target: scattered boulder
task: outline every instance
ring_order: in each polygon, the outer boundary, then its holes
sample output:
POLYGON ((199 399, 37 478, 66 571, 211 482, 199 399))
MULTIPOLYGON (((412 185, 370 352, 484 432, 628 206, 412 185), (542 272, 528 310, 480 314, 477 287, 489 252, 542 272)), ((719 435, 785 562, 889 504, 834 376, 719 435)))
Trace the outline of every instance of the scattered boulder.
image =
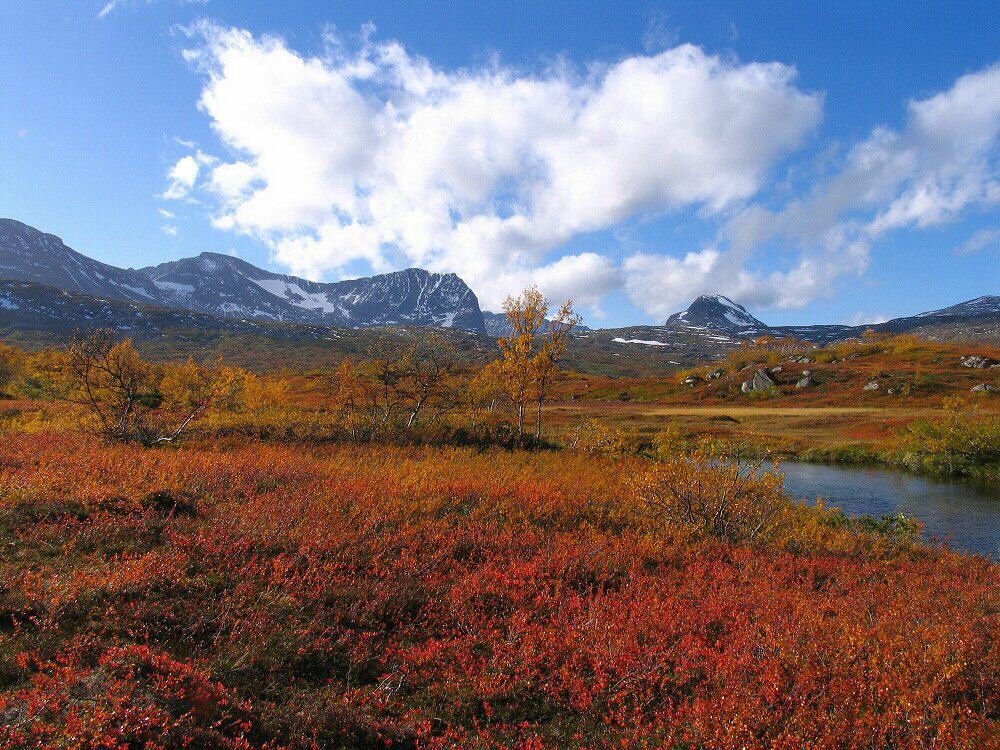
POLYGON ((987 383, 981 383, 971 388, 971 392, 976 393, 992 393, 996 391, 995 387, 987 383))
POLYGON ((689 386, 694 386, 703 379, 697 375, 693 374, 688 376, 687 376, 683 382, 689 386))
POLYGON ((871 391, 878 390, 880 384, 876 381, 870 381, 864 386, 863 390, 867 391, 871 391))
POLYGON ((817 384, 816 381, 807 375, 806 376, 797 381, 795 387, 797 389, 801 389, 815 386, 817 384))
POLYGON ((999 363, 987 357, 976 355, 970 355, 961 357, 960 363, 962 366, 975 369, 983 369, 990 368, 999 363))
POLYGON ((811 371, 807 369, 802 371, 802 375, 803 377, 807 377, 811 376, 811 371))
POLYGON ((782 372, 783 368, 780 366, 775 366, 770 369, 771 374, 777 374, 782 372))
POLYGON ((756 392, 764 392, 775 387, 776 383, 765 370, 759 370, 754 375, 752 379, 744 382, 741 386, 741 390, 745 393, 756 392))
POLYGON ((707 374, 707 379, 711 380, 720 378, 723 374, 723 370, 716 370, 707 374))

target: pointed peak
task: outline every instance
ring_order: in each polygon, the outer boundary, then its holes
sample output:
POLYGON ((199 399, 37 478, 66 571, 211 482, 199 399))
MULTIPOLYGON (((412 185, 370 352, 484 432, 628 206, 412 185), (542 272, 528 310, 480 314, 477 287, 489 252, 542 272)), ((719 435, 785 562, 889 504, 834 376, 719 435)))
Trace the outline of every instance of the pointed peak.
POLYGON ((758 329, 767 329, 766 325, 752 315, 741 305, 721 294, 704 294, 695 299, 687 309, 668 317, 667 324, 685 325, 691 327, 701 327, 726 331, 758 329))

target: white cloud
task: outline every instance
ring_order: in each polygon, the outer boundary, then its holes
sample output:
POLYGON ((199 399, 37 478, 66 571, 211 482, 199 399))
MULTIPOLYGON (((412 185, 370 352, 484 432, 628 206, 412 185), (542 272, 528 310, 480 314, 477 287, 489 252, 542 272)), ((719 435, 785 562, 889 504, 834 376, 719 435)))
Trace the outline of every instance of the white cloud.
MULTIPOLYGON (((997 163, 1000 140, 1000 64, 959 78, 950 89, 924 100, 909 103, 906 125, 900 132, 880 126, 848 152, 838 172, 775 212, 755 203, 740 209, 719 234, 720 255, 709 269, 689 269, 681 258, 641 257, 625 264, 626 288, 631 299, 644 310, 657 314, 700 292, 718 291, 752 306, 798 308, 818 297, 830 295, 843 275, 860 275, 870 266, 870 247, 888 232, 906 227, 920 229, 952 221, 971 208, 991 207, 1000 203, 997 163), (762 273, 748 270, 753 260, 767 254, 792 259, 785 271, 762 273), (662 272, 651 277, 650 264, 662 272)), ((972 246, 989 243, 988 234, 971 239, 972 246)))
POLYGON ((889 316, 878 314, 871 314, 863 312, 857 312, 849 319, 844 324, 852 326, 871 325, 875 325, 889 321, 889 316))
POLYGON ((121 5, 121 0, 109 0, 100 10, 98 13, 97 18, 101 19, 106 17, 121 5))
POLYGON ((962 77, 947 91, 909 105, 906 123, 899 131, 880 126, 847 153, 835 174, 776 209, 759 198, 783 156, 797 149, 820 122, 823 96, 798 89, 793 68, 779 63, 742 63, 710 55, 691 44, 576 70, 562 61, 535 75, 493 64, 479 69, 441 70, 394 42, 374 43, 367 27, 356 49, 330 33, 322 56, 300 55, 281 39, 202 23, 189 30, 194 43, 184 56, 205 78, 199 104, 227 152, 224 160, 197 151, 172 167, 164 198, 185 198, 194 190, 211 200, 214 227, 255 236, 271 248, 274 260, 297 274, 314 277, 343 275, 360 263, 378 272, 409 265, 459 273, 476 291, 487 310, 528 283, 538 283, 553 299, 572 295, 580 306, 599 312, 602 297, 617 288, 648 315, 661 318, 699 293, 719 291, 752 306, 799 307, 831 291, 839 278, 867 270, 871 244, 901 226, 921 228, 952 220, 971 207, 995 205, 1000 199, 996 174, 1000 65, 962 77), (704 249, 678 253, 634 252, 618 266, 608 255, 560 249, 585 233, 618 228, 629 219, 691 209, 720 232, 704 249))
MULTIPOLYGON (((590 305, 621 280, 611 261, 590 252, 553 259, 551 253, 579 233, 609 228, 638 214, 670 211, 693 206, 715 215, 756 194, 781 155, 796 148, 820 119, 821 98, 795 88, 795 70, 780 64, 737 64, 685 44, 657 55, 632 57, 579 74, 561 65, 535 76, 495 66, 475 70, 441 71, 396 43, 375 44, 367 40, 352 53, 334 36, 324 57, 303 57, 279 39, 201 23, 195 31, 199 44, 185 55, 207 78, 199 103, 219 137, 237 158, 210 167, 200 185, 216 199, 215 226, 255 235, 270 245, 277 261, 298 273, 337 274, 354 261, 368 262, 376 271, 406 263, 460 273, 493 308, 512 290, 502 280, 531 280, 590 305)), ((166 194, 186 194, 189 183, 172 178, 166 194)))
POLYGON ((161 208, 157 211, 161 218, 170 220, 175 219, 176 215, 172 212, 166 209, 161 208))
POLYGON ((161 227, 161 231, 166 235, 173 237, 178 235, 178 231, 177 227, 170 225, 165 225, 161 227))
POLYGON ((1000 229, 993 228, 980 230, 976 232, 964 243, 960 247, 955 248, 954 253, 961 256, 971 255, 977 253, 987 247, 995 247, 1000 246, 1000 229))
MULTIPOLYGON (((97 15, 97 19, 103 19, 118 10, 130 6, 136 6, 141 5, 148 6, 153 5, 156 0, 108 0, 101 8, 97 15)), ((174 0, 179 5, 203 5, 207 4, 208 0, 174 0)))
POLYGON ((168 185, 161 197, 166 200, 178 200, 186 197, 194 186, 200 170, 200 165, 194 156, 188 155, 179 159, 167 172, 168 185))

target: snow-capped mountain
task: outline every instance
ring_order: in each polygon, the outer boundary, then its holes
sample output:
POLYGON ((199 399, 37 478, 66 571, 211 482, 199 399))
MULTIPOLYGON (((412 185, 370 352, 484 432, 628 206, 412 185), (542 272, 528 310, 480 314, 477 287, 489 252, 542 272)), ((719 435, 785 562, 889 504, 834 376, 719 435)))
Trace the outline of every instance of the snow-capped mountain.
POLYGON ((65 245, 59 237, 45 233, 15 220, 0 218, 0 278, 43 284, 59 288, 112 299, 152 303, 162 302, 162 295, 148 277, 138 271, 122 269, 102 263, 81 254, 65 245))
POLYGON ((78 253, 56 237, 11 219, 0 219, 0 279, 31 282, 105 299, 155 304, 206 313, 226 318, 288 322, 351 328, 393 325, 434 326, 486 333, 476 294, 457 276, 412 269, 335 283, 320 283, 267 271, 233 257, 209 253, 140 270, 115 268, 78 253))
MULTIPOLYGON (((483 311, 482 314, 484 319, 486 332, 491 338, 498 338, 510 336, 513 332, 513 328, 505 313, 500 313, 487 311, 483 311)), ((593 329, 581 324, 577 324, 573 330, 578 333, 582 331, 589 331, 593 329)))
POLYGON ((1000 314, 1000 296, 983 296, 938 310, 921 313, 915 317, 923 318, 938 317, 976 317, 984 315, 1000 314))
POLYGON ((680 326, 709 328, 715 330, 733 332, 764 330, 767 326, 753 316, 742 306, 722 295, 714 294, 699 296, 686 310, 671 315, 666 322, 666 326, 680 326))
POLYGON ((364 327, 394 325, 413 325, 453 328, 485 333, 483 319, 476 296, 456 274, 438 274, 414 268, 396 272, 334 283, 322 283, 267 271, 234 257, 213 253, 203 253, 199 256, 166 263, 143 270, 172 305, 225 317, 307 323, 341 327, 364 327))

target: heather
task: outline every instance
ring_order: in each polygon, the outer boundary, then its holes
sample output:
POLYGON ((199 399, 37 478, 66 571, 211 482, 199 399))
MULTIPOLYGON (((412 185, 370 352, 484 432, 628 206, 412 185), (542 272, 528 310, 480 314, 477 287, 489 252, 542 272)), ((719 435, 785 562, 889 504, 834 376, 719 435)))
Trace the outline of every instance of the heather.
POLYGON ((743 484, 739 519, 767 510, 767 529, 753 539, 686 522, 670 494, 711 503, 735 478, 724 470, 585 452, 271 443, 230 444, 210 438, 155 449, 108 443, 84 434, 37 433, 0 437, 0 697, 4 747, 523 747, 856 748, 985 747, 997 728, 997 571, 991 562, 920 545, 909 535, 844 529, 833 512, 789 504, 774 479, 743 484))

